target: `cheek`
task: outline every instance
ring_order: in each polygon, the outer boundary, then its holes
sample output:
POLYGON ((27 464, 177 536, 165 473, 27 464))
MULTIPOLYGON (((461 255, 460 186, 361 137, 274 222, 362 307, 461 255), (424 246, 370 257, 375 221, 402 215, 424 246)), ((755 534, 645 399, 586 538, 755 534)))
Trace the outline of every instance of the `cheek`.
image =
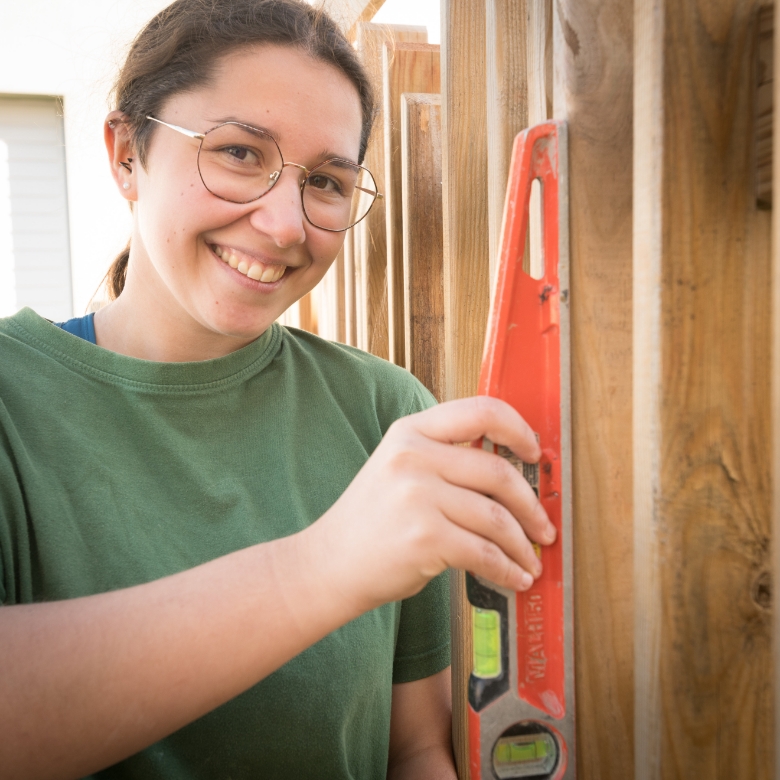
POLYGON ((326 270, 337 256, 343 245, 345 233, 330 233, 314 228, 307 232, 307 243, 314 265, 326 270))

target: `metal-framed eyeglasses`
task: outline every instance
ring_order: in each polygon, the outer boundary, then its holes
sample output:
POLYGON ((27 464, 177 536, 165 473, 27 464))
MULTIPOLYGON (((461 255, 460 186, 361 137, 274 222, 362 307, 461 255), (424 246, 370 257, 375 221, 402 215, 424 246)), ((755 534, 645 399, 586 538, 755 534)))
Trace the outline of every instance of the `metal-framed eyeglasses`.
POLYGON ((288 166, 300 169, 304 175, 300 182, 302 210, 309 223, 318 228, 332 232, 343 232, 365 218, 377 200, 384 197, 378 192, 374 177, 368 169, 345 159, 333 158, 323 161, 310 170, 300 164, 284 161, 281 151, 275 139, 265 131, 236 121, 224 122, 202 134, 147 115, 147 119, 201 142, 197 156, 197 166, 201 180, 210 193, 223 200, 239 204, 248 204, 266 195, 278 181, 284 168, 288 166))

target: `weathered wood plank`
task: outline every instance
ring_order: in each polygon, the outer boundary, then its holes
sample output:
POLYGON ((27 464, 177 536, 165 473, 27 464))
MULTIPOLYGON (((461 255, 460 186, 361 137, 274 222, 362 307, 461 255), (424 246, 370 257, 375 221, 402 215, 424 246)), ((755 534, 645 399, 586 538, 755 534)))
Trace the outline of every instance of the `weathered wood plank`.
POLYGON ((357 329, 356 296, 357 281, 354 257, 354 229, 350 229, 346 234, 343 250, 344 256, 344 306, 345 334, 344 343, 351 346, 357 346, 357 329))
MULTIPOLYGON (((554 116, 569 123, 572 430, 575 630, 578 776, 587 780, 631 780, 633 767, 633 568, 631 407, 632 403, 632 62, 633 0, 561 0, 554 5, 554 116)), ((535 107, 528 105, 532 121, 547 108, 543 78, 545 57, 538 53, 528 71, 537 75, 535 107)), ((537 33, 537 52, 547 34, 537 33)))
MULTIPOLYGON (((444 252, 445 358, 445 398, 452 399, 473 395, 477 388, 489 303, 489 240, 488 236, 485 31, 485 5, 471 0, 443 0, 441 37, 442 97, 442 153, 444 252)), ((453 674, 453 739, 460 780, 469 780, 466 711, 467 681, 472 662, 470 612, 465 595, 465 581, 462 573, 456 573, 452 580, 453 674)))
MULTIPOLYGON (((771 504, 772 522, 772 601, 776 600, 774 593, 780 582, 780 208, 772 212, 771 263, 771 322, 772 332, 771 375, 772 495, 771 504)), ((773 602, 772 607, 774 630, 774 712, 775 716, 774 743, 776 747, 774 779, 780 780, 780 757, 776 751, 780 743, 780 610, 773 602)), ((772 176, 774 181, 780 181, 780 123, 773 123, 772 136, 772 176)), ((780 106, 780 57, 773 58, 773 90, 772 103, 780 106)), ((780 25, 773 32, 774 50, 780 46, 780 25)))
POLYGON ((441 141, 441 95, 408 93, 403 95, 401 114, 401 140, 403 235, 403 276, 406 367, 441 401, 444 396, 444 333, 441 141))
MULTIPOLYGON (((362 348, 384 358, 389 357, 387 294, 386 220, 382 201, 378 201, 365 220, 359 223, 355 232, 355 262, 359 267, 361 286, 357 293, 358 309, 364 318, 358 327, 358 345, 362 348)), ((374 88, 378 112, 363 164, 373 173, 380 193, 385 193, 384 138, 383 134, 384 116, 382 93, 382 54, 385 43, 401 42, 427 43, 427 30, 423 27, 392 25, 382 25, 362 22, 357 25, 357 49, 374 88)))
POLYGON ((387 252, 388 322, 389 359, 398 365, 406 366, 404 327, 404 261, 403 257, 404 227, 402 214, 401 155, 401 94, 406 93, 440 93, 440 49, 439 45, 404 43, 397 42, 383 46, 383 120, 385 174, 384 178, 387 252))
POLYGON ((774 39, 774 5, 760 7, 759 12, 756 53, 756 90, 754 134, 756 174, 756 198, 760 207, 772 208, 772 149, 773 139, 774 39))
POLYGON ((329 340, 344 342, 345 336, 345 313, 344 309, 345 299, 344 272, 344 249, 343 247, 319 284, 312 292, 316 296, 318 319, 318 335, 329 340))
POLYGON ((753 170, 754 62, 758 3, 732 0, 679 3, 672 0, 642 0, 637 3, 635 151, 634 462, 636 545, 636 779, 697 777, 719 780, 768 780, 773 774, 770 547, 770 413, 768 359, 770 352, 770 215, 756 208, 753 170))
POLYGON ((315 299, 311 291, 301 298, 298 302, 298 307, 299 327, 304 330, 317 334, 318 330, 317 312, 315 303, 315 299))
POLYGON ((515 136, 528 126, 527 20, 529 0, 486 0, 486 39, 491 44, 486 46, 487 112, 487 158, 489 246, 490 279, 493 280, 495 275, 510 159, 515 136))

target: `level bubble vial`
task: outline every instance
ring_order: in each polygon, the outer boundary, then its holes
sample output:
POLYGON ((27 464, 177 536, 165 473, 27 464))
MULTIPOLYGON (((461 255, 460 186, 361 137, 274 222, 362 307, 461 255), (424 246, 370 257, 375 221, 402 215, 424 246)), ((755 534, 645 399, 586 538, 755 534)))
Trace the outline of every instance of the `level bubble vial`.
POLYGON ((545 780, 551 777, 558 763, 558 748, 554 735, 540 727, 538 731, 526 733, 502 736, 496 743, 493 753, 493 767, 498 780, 519 780, 523 778, 545 780))
POLYGON ((495 610, 483 609, 472 606, 473 646, 473 675, 485 679, 498 678, 502 672, 501 656, 500 613, 495 610))

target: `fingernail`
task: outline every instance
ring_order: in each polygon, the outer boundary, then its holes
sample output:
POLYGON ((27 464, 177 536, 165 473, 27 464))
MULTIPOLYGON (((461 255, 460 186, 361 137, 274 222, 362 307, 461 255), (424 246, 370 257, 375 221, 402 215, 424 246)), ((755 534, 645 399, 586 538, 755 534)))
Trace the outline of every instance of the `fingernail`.
POLYGON ((521 577, 521 586, 523 590, 527 590, 529 588, 533 585, 534 580, 531 574, 524 572, 521 577))
POLYGON ((555 526, 550 523, 547 527, 544 534, 546 541, 550 543, 554 542, 557 536, 557 532, 555 526))
POLYGON ((534 568, 533 576, 537 579, 541 576, 543 569, 541 564, 537 564, 534 568))

